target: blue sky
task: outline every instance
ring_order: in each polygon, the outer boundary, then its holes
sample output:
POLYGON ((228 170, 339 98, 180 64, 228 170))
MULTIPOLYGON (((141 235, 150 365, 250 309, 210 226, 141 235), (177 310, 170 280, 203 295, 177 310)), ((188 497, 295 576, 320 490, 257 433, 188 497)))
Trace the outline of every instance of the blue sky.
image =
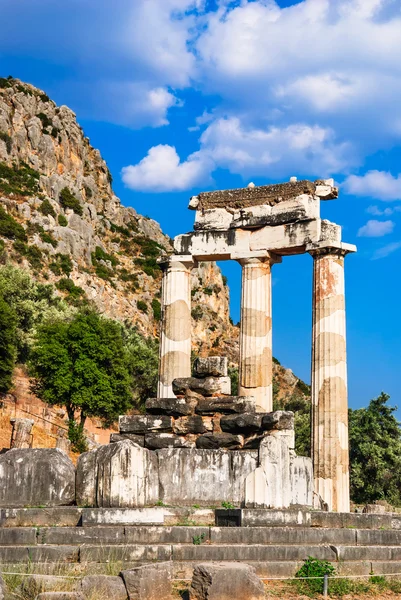
MULTIPOLYGON (((44 89, 57 103, 70 105, 94 146, 99 148, 113 173, 115 190, 123 203, 160 222, 164 231, 171 236, 192 229, 194 214, 186 209, 189 197, 200 191, 288 180, 290 176, 334 178, 340 186, 340 200, 322 204, 323 217, 343 225, 343 241, 358 244, 358 254, 346 257, 346 277, 350 406, 357 408, 384 389, 401 408, 401 320, 400 316, 401 276, 401 10, 399 0, 305 0, 300 2, 264 0, 72 0, 65 4, 49 0, 18 0, 0 0, 3 33, 0 39, 0 71, 3 76, 13 75, 44 89)), ((309 382, 310 359, 312 258, 306 256, 286 258, 274 268, 273 312, 274 354, 297 374, 309 382)), ((221 265, 230 282, 233 320, 239 319, 240 267, 236 264, 221 265)))

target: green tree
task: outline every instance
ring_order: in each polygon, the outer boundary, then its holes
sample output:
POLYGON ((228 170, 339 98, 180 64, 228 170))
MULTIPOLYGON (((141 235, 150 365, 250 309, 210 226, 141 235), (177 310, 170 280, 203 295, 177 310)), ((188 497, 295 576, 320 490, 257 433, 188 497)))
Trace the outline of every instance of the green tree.
POLYGON ((350 467, 351 497, 355 503, 370 503, 376 500, 383 499, 394 505, 401 505, 401 431, 399 423, 393 414, 398 409, 388 405, 389 395, 382 393, 376 398, 371 400, 368 407, 355 410, 349 409, 350 467))
POLYGON ((129 370, 129 356, 124 344, 121 325, 113 321, 105 318, 92 311, 87 310, 77 314, 70 320, 48 322, 39 327, 35 344, 32 350, 30 362, 33 389, 40 398, 49 404, 65 406, 71 426, 69 431, 76 430, 75 423, 82 434, 86 418, 93 416, 99 417, 108 422, 115 420, 119 414, 125 413, 132 403, 131 378, 129 370))
POLYGON ((126 326, 124 330, 125 345, 129 355, 129 368, 133 384, 134 401, 138 408, 142 408, 147 398, 151 397, 155 397, 157 389, 159 350, 158 341, 151 337, 145 338, 134 328, 126 326))
POLYGON ((67 318, 76 312, 75 308, 70 306, 63 300, 54 294, 54 288, 50 285, 45 285, 35 282, 27 271, 8 265, 0 267, 0 293, 13 311, 16 318, 16 325, 15 340, 17 351, 16 361, 23 363, 27 361, 37 327, 44 322, 62 317, 67 318))
POLYGON ((12 384, 12 376, 16 355, 15 337, 16 329, 16 318, 14 312, 0 295, 0 392, 7 392, 10 388, 12 384))

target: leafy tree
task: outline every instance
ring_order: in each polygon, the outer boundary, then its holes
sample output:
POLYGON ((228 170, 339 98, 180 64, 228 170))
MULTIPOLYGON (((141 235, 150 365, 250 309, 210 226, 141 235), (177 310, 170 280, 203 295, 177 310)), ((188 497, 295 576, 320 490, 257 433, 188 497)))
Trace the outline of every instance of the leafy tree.
POLYGON ((0 392, 7 392, 10 388, 12 384, 12 376, 16 355, 15 337, 16 329, 16 318, 14 312, 0 295, 0 392))
POLYGON ((63 300, 55 295, 51 285, 45 285, 35 282, 27 271, 9 265, 0 267, 0 293, 15 314, 16 320, 15 340, 17 351, 16 361, 21 362, 26 362, 31 348, 37 327, 48 320, 58 319, 62 316, 67 318, 76 312, 75 308, 71 307, 63 300))
POLYGON ((401 505, 401 430, 398 422, 394 415, 397 408, 388 406, 389 395, 381 393, 379 397, 371 400, 368 407, 349 411, 350 458, 351 468, 350 476, 351 482, 351 497, 355 503, 370 503, 376 500, 383 499, 394 505, 401 505))
MULTIPOLYGON (((77 314, 70 320, 48 322, 39 327, 30 360, 31 373, 33 377, 33 389, 40 398, 51 405, 65 405, 70 423, 76 422, 81 434, 87 417, 95 416, 111 422, 128 409, 132 402, 131 379, 129 368, 129 355, 125 347, 121 327, 118 323, 105 318, 94 312, 88 310, 77 314)), ((77 429, 74 425, 70 430, 77 429)))
POLYGON ((155 397, 157 389, 158 373, 158 364, 159 356, 158 341, 151 337, 145 338, 134 328, 126 326, 124 330, 125 345, 129 355, 129 367, 133 384, 134 402, 138 407, 142 407, 148 397, 155 397))

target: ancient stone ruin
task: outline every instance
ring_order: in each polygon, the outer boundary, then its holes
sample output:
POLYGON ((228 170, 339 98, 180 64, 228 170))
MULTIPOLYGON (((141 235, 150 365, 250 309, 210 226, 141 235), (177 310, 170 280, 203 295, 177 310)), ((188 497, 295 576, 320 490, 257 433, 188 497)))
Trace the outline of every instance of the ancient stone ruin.
MULTIPOLYGON (((344 512, 350 509, 349 488, 347 398, 344 280, 344 256, 356 250, 355 246, 341 242, 341 226, 320 218, 320 201, 335 199, 339 195, 333 180, 303 181, 292 180, 288 183, 256 187, 252 183, 247 188, 203 193, 191 199, 189 208, 196 210, 194 231, 174 238, 175 254, 163 263, 164 273, 162 291, 162 323, 158 396, 160 407, 168 405, 168 399, 183 396, 189 404, 194 393, 225 397, 226 406, 244 405, 240 420, 222 418, 211 434, 205 434, 196 440, 197 447, 206 443, 223 446, 236 443, 244 450, 255 441, 228 438, 226 434, 241 435, 246 429, 260 435, 259 461, 250 486, 254 486, 255 503, 263 505, 269 486, 273 486, 275 458, 271 462, 271 468, 262 468, 261 449, 271 436, 265 435, 263 426, 272 410, 272 345, 271 268, 285 256, 308 253, 313 257, 313 282, 312 397, 312 438, 315 499, 327 505, 329 510, 344 512), (190 273, 197 261, 236 260, 242 265, 242 290, 239 371, 239 398, 230 398, 228 378, 217 378, 209 372, 197 373, 205 379, 200 386, 191 377, 191 310, 190 273), (262 427, 254 427, 259 418, 262 427)), ((204 400, 202 396, 195 412, 201 413, 204 400)), ((286 451, 292 452, 293 444, 289 443, 286 451)))

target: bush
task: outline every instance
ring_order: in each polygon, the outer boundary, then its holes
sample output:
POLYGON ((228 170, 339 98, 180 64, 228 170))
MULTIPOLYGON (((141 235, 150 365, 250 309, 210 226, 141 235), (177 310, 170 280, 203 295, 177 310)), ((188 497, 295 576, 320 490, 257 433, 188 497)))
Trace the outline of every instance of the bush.
POLYGON ((213 288, 211 287, 204 287, 203 289, 203 293, 206 295, 211 296, 213 293, 213 288))
POLYGON ((12 145, 12 140, 11 138, 6 132, 0 131, 0 140, 4 141, 6 146, 7 153, 9 154, 11 153, 12 145))
POLYGON ((95 263, 101 260, 105 261, 109 261, 115 267, 118 263, 117 257, 107 254, 101 247, 97 246, 94 253, 93 251, 91 255, 92 259, 93 260, 91 261, 95 263))
POLYGON ((196 321, 199 321, 203 316, 203 312, 202 308, 198 305, 193 308, 192 307, 191 314, 192 318, 196 321))
POLYGON ((59 197, 60 205, 65 209, 69 208, 73 210, 77 214, 82 217, 83 212, 83 208, 78 200, 66 186, 61 191, 59 197))
POLYGON ((316 559, 312 557, 308 557, 304 562, 303 566, 296 573, 295 577, 300 579, 295 584, 300 594, 304 594, 312 598, 316 594, 323 594, 324 574, 335 575, 335 569, 332 564, 328 561, 316 559), (310 577, 313 579, 301 579, 310 577))
POLYGON ((10 239, 14 239, 22 241, 26 241, 27 237, 24 228, 10 215, 6 212, 2 206, 0 206, 0 235, 10 239))
POLYGON ((42 242, 51 244, 54 248, 56 248, 58 244, 57 240, 54 238, 50 232, 42 231, 40 233, 40 237, 42 241, 42 242))
POLYGON ((58 216, 58 223, 59 225, 64 227, 68 225, 68 221, 66 217, 64 215, 60 214, 58 216))
POLYGON ((37 271, 40 271, 43 265, 42 251, 36 246, 34 245, 32 246, 27 246, 26 254, 25 254, 28 261, 32 268, 37 271))
POLYGON ((11 167, 4 163, 0 163, 0 192, 6 195, 14 194, 21 196, 33 196, 39 192, 39 173, 27 165, 23 162, 21 162, 19 167, 15 164, 11 167))
POLYGON ((151 397, 155 397, 157 389, 159 352, 158 343, 154 338, 144 338, 136 329, 126 326, 123 331, 125 342, 129 357, 129 367, 133 384, 134 401, 138 408, 143 407, 147 398, 151 397))
POLYGON ((231 393, 233 396, 237 396, 238 394, 239 380, 239 371, 238 367, 229 367, 228 370, 228 376, 230 377, 231 383, 231 393))
POLYGON ((56 284, 57 289, 61 291, 66 292, 74 299, 77 299, 86 293, 84 291, 81 287, 75 285, 71 279, 67 278, 61 278, 56 284))
POLYGON ((145 301, 139 300, 137 302, 137 308, 142 312, 147 313, 148 311, 148 306, 145 301))
POLYGON ((36 115, 40 120, 42 124, 42 127, 45 129, 53 126, 52 120, 45 114, 44 113, 40 113, 36 115))
POLYGON ((224 286, 227 286, 228 284, 228 278, 224 275, 222 275, 222 281, 224 286))
POLYGON ((60 276, 63 272, 68 277, 72 271, 73 266, 71 259, 69 255, 58 253, 55 258, 55 259, 49 266, 50 269, 55 275, 60 276))
POLYGON ((55 218, 56 214, 54 209, 52 205, 48 199, 44 199, 38 209, 42 214, 46 216, 50 215, 55 218))
POLYGON ((160 301, 155 298, 152 300, 151 307, 152 305, 153 315, 155 320, 159 321, 161 317, 161 305, 160 301))

